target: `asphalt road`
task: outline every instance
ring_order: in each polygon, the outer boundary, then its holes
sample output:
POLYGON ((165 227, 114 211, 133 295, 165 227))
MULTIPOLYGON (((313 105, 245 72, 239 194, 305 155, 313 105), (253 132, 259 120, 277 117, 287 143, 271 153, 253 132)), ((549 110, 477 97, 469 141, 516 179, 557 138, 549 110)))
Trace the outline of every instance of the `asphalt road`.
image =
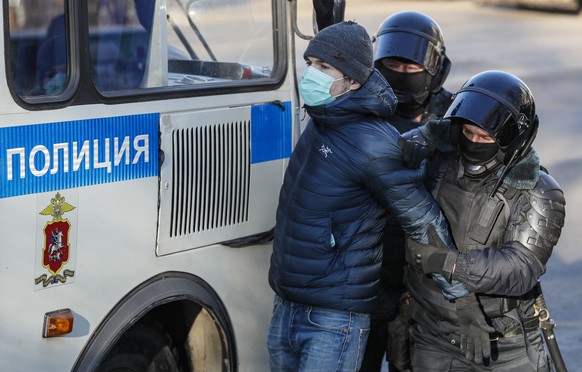
MULTIPOLYGON (((440 25, 444 34, 447 53, 452 61, 452 69, 444 88, 455 92, 471 76, 481 71, 493 69, 508 71, 523 79, 533 92, 540 121, 540 127, 534 146, 540 155, 543 164, 563 188, 566 198, 566 223, 542 281, 546 299, 552 318, 557 322, 556 335, 569 372, 582 371, 582 264, 582 28, 582 15, 574 15, 518 9, 505 6, 481 5, 465 0, 444 1, 382 0, 347 0, 346 17, 363 25, 371 35, 375 34, 382 21, 392 13, 402 10, 416 10, 431 15, 440 25)), ((307 34, 311 26, 310 0, 300 0, 299 12, 301 19, 298 27, 307 34)), ((297 44, 298 70, 303 68, 302 52, 307 43, 299 39, 297 44)))

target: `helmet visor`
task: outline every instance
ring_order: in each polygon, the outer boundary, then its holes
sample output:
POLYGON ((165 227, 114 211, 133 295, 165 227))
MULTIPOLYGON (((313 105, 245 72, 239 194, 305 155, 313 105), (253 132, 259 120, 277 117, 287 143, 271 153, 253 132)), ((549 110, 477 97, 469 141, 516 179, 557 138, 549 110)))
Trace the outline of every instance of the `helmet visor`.
POLYGON ((378 35, 374 58, 375 61, 390 57, 396 57, 408 59, 424 67, 430 74, 434 76, 438 68, 439 58, 441 54, 441 46, 435 44, 426 38, 413 33, 407 32, 401 29, 394 28, 385 30, 378 35))
POLYGON ((515 114, 503 104, 493 98, 478 92, 469 91, 467 92, 461 92, 456 95, 454 100, 444 116, 445 119, 459 119, 468 121, 480 127, 485 130, 494 138, 501 149, 506 149, 521 133, 515 119, 515 114))

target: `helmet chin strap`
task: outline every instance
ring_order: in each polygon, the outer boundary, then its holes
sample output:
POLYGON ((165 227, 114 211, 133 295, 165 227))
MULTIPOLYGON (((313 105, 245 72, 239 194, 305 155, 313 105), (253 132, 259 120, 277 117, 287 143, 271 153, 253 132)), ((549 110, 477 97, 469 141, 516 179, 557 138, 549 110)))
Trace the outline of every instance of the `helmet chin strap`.
POLYGON ((463 166, 466 174, 470 176, 480 176, 493 169, 497 167, 499 163, 496 155, 490 161, 485 164, 478 165, 470 163, 465 160, 462 160, 463 166))
MULTIPOLYGON (((498 167, 502 162, 495 156, 492 160, 487 163, 482 165, 478 165, 472 164, 462 160, 464 169, 466 174, 470 177, 476 177, 481 176, 486 173, 498 167)), ((508 163, 503 165, 501 170, 500 175, 492 191, 489 196, 491 198, 495 195, 503 180, 505 178, 509 171, 517 161, 519 151, 515 151, 508 163)))

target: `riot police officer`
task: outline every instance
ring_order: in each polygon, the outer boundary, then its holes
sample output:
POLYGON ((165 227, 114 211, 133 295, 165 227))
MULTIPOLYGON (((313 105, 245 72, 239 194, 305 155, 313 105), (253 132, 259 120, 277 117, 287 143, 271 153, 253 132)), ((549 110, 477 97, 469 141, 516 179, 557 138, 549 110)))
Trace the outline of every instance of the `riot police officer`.
MULTIPOLYGON (((451 63, 445 52, 443 34, 437 22, 427 15, 416 11, 402 11, 393 14, 387 18, 378 29, 374 44, 374 64, 390 84, 398 99, 398 104, 395 112, 388 120, 402 134, 425 123, 429 120, 442 117, 451 102, 452 93, 443 88, 443 84, 449 74, 451 63)), ((403 270, 405 265, 404 250, 405 236, 393 216, 388 215, 384 234, 381 285, 377 310, 373 313, 370 334, 361 370, 363 372, 379 372, 385 355, 391 372, 405 371, 409 369, 408 326, 408 309, 409 301, 403 281, 403 270)))
POLYGON ((398 99, 398 103, 395 115, 391 119, 391 123, 403 133, 431 119, 442 116, 450 104, 452 94, 442 87, 450 71, 451 62, 447 55, 442 30, 436 21, 427 15, 416 11, 402 11, 389 16, 381 25, 375 38, 374 61, 375 66, 389 82, 398 99))
POLYGON ((453 251, 430 245, 421 245, 408 241, 407 259, 410 264, 406 277, 407 286, 414 299, 411 306, 413 352, 412 369, 422 371, 550 371, 539 327, 539 315, 535 305, 536 289, 564 224, 565 200, 559 185, 540 165, 540 158, 532 146, 538 127, 534 98, 526 84, 514 75, 499 71, 485 71, 470 78, 459 90, 441 122, 430 122, 408 138, 420 138, 419 134, 438 150, 457 150, 442 166, 442 176, 433 193, 450 225, 458 251, 453 251), (461 282, 470 290, 469 294, 452 301, 445 300, 430 278, 431 273, 440 273, 447 279, 461 282))

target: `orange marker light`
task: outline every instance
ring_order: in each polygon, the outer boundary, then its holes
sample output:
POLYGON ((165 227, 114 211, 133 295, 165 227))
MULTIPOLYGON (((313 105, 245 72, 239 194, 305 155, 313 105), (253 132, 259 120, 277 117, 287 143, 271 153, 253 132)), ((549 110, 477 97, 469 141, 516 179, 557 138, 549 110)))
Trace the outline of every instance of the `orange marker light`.
POLYGON ((44 338, 50 337, 54 337, 63 335, 67 334, 71 332, 73 328, 74 317, 72 311, 68 309, 62 309, 46 313, 44 317, 43 334, 44 338))

